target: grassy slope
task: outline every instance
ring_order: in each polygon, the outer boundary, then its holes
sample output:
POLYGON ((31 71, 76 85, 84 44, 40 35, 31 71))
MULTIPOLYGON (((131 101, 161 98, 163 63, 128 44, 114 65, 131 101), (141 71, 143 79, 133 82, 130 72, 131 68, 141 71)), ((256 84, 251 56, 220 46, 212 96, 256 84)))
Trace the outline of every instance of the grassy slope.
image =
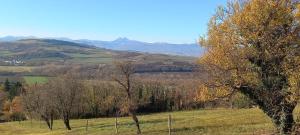
MULTIPOLYGON (((225 109, 203 110, 191 111, 175 112, 171 113, 174 119, 173 126, 174 135, 182 135, 187 134, 192 135, 207 134, 211 135, 218 134, 232 135, 237 134, 254 134, 271 133, 274 129, 274 128, 269 118, 264 115, 259 109, 254 108, 252 109, 225 109)), ((0 131, 2 135, 11 135, 15 134, 22 135, 28 134, 33 135, 45 135, 49 134, 54 135, 66 134, 71 135, 79 135, 83 134, 96 135, 109 135, 115 133, 114 126, 114 118, 101 118, 97 119, 89 119, 89 127, 88 131, 85 131, 86 120, 71 120, 71 125, 74 129, 70 131, 66 131, 61 120, 55 122, 53 131, 49 131, 44 123, 40 124, 38 121, 34 121, 31 127, 30 121, 22 122, 21 123, 15 122, 0 124, 0 131)), ((169 113, 158 113, 160 114, 155 114, 139 116, 141 123, 142 131, 144 135, 167 135, 167 118, 169 113)), ((120 118, 120 134, 129 135, 135 134, 135 128, 130 118, 120 118)))

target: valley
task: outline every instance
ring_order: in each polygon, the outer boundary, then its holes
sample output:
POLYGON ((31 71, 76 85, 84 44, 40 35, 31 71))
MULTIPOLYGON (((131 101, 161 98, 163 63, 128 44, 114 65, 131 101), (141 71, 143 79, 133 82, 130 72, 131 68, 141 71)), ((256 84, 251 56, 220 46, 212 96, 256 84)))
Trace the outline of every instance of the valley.
POLYGON ((92 70, 96 71, 100 68, 113 66, 114 63, 118 61, 125 61, 127 60, 134 61, 137 66, 137 72, 143 73, 152 72, 158 73, 161 72, 191 72, 197 68, 196 62, 196 58, 187 56, 182 56, 159 54, 154 54, 137 52, 123 51, 119 51, 101 48, 89 45, 54 39, 22 39, 14 41, 4 41, 0 42, 0 75, 4 78, 19 78, 23 76, 53 76, 51 72, 55 72, 58 74, 68 68, 68 69, 77 67, 77 70, 80 66, 80 70, 92 70))

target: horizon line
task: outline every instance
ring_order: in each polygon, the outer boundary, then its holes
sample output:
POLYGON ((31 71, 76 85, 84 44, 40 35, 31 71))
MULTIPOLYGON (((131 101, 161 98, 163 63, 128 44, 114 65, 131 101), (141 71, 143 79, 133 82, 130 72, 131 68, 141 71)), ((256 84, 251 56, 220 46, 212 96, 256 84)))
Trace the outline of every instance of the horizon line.
POLYGON ((75 40, 82 40, 99 41, 115 41, 119 39, 126 39, 130 41, 134 41, 147 43, 156 44, 161 44, 159 43, 164 44, 190 44, 190 45, 194 44, 198 44, 198 42, 196 39, 195 42, 188 42, 190 43, 184 42, 180 43, 176 42, 177 43, 172 42, 158 41, 154 41, 152 42, 146 41, 135 39, 129 38, 125 36, 120 36, 110 40, 95 39, 87 38, 73 38, 65 36, 56 36, 58 37, 52 36, 41 36, 25 35, 0 35, 0 38, 6 38, 8 37, 19 38, 17 37, 21 38, 25 38, 30 37, 38 39, 59 39, 64 40, 62 39, 75 40))

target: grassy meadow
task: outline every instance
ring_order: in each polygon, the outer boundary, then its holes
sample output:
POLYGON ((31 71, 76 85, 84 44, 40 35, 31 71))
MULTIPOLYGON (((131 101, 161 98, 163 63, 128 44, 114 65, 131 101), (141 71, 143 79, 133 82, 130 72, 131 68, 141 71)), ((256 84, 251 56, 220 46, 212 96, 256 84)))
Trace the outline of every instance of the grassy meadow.
MULTIPOLYGON (((250 109, 218 109, 206 110, 184 111, 168 113, 160 113, 145 115, 140 115, 139 118, 141 125, 142 133, 145 135, 168 135, 168 125, 167 123, 168 115, 171 114, 173 119, 172 125, 173 129, 172 135, 197 135, 201 134, 214 135, 230 135, 241 134, 245 135, 260 134, 269 134, 274 132, 274 127, 269 118, 260 110, 256 108, 250 109)), ((54 123, 54 127, 53 131, 48 130, 44 122, 35 121, 29 122, 31 121, 14 122, 4 123, 0 124, 0 131, 1 135, 59 135, 63 134, 70 135, 81 135, 85 134, 92 135, 110 135, 115 134, 114 118, 100 118, 96 119, 89 119, 87 132, 86 130, 86 119, 75 120, 71 120, 71 127, 74 128, 70 131, 67 131, 64 127, 62 120, 56 120, 54 123)), ((134 135, 136 130, 131 118, 127 117, 119 118, 119 134, 124 135, 134 135)))
POLYGON ((46 83, 48 80, 48 78, 43 76, 24 76, 23 78, 26 84, 33 85, 31 84, 39 83, 37 84, 42 83, 46 83))

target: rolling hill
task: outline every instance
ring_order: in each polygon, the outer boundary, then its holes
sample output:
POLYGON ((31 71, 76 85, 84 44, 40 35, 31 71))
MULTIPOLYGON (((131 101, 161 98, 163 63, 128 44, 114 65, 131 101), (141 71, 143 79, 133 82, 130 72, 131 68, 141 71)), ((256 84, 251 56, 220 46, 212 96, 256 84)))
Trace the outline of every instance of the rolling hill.
POLYGON ((111 65, 117 61, 130 60, 135 62, 138 66, 138 71, 143 72, 191 72, 196 65, 195 62, 197 58, 193 57, 182 56, 159 54, 155 54, 126 51, 119 51, 97 47, 96 46, 73 42, 54 39, 21 39, 16 41, 0 42, 0 67, 2 72, 8 68, 4 66, 14 66, 14 68, 10 68, 8 69, 13 69, 17 66, 24 68, 30 67, 30 71, 35 67, 39 67, 47 65, 54 65, 57 67, 61 66, 80 65, 89 66, 102 64, 105 65, 111 65))
POLYGON ((0 42, 0 61, 4 62, 7 61, 21 61, 27 64, 37 64, 41 61, 48 62, 61 62, 88 63, 109 63, 113 61, 113 59, 119 60, 126 59, 130 59, 139 62, 143 63, 156 62, 192 62, 196 58, 180 56, 175 56, 159 54, 155 54, 143 53, 124 51, 118 51, 97 47, 90 45, 85 44, 59 40, 53 39, 22 39, 12 42, 0 42))
POLYGON ((198 44, 181 44, 161 43, 150 43, 133 40, 131 40, 127 38, 119 38, 117 39, 112 41, 108 41, 88 40, 75 40, 74 42, 87 44, 92 45, 103 48, 115 50, 132 51, 144 52, 151 53, 156 53, 173 55, 188 56, 198 57, 202 55, 204 51, 203 47, 202 49, 198 44))
MULTIPOLYGON (((90 45, 102 48, 114 50, 125 51, 141 52, 145 53, 162 54, 174 55, 185 56, 199 57, 203 54, 205 49, 201 47, 197 44, 196 43, 188 44, 183 44, 161 43, 150 43, 139 41, 133 40, 126 38, 119 38, 115 40, 111 41, 91 40, 85 39, 75 40, 67 38, 48 38, 51 39, 57 39, 55 40, 74 42, 74 43, 90 45)), ((5 36, 7 37, 2 37, 1 36, 0 41, 7 42, 13 42, 19 40, 37 38, 33 36, 19 36, 21 37, 13 36, 5 36)))

